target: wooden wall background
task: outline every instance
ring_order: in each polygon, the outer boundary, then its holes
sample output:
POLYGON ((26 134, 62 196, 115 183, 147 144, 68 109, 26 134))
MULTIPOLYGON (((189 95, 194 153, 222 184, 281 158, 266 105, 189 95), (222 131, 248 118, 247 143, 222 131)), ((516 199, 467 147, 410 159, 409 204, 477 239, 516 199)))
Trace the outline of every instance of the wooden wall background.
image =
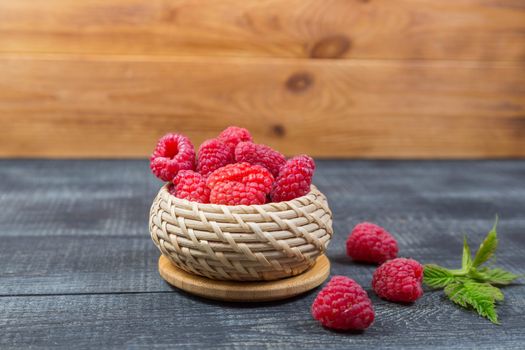
POLYGON ((130 0, 0 0, 0 157, 131 157, 149 155, 157 138, 168 131, 181 130, 199 142, 214 135, 228 124, 250 127, 258 141, 275 146, 288 154, 305 153, 325 157, 391 157, 395 158, 458 157, 525 157, 525 1, 517 0, 130 0))

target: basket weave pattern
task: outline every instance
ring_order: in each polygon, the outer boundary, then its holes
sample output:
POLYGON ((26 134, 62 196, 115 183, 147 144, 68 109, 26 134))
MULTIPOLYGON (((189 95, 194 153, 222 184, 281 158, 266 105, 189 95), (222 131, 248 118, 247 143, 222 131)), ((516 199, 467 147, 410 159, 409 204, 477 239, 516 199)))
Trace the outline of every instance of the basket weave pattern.
POLYGON ((313 185, 309 194, 291 201, 247 206, 230 206, 211 204, 202 204, 177 198, 169 193, 167 184, 160 189, 151 207, 149 227, 152 239, 163 255, 179 268, 191 273, 221 280, 270 280, 293 276, 299 274, 312 266, 318 256, 324 252, 333 233, 332 224, 332 215, 325 196, 313 185))

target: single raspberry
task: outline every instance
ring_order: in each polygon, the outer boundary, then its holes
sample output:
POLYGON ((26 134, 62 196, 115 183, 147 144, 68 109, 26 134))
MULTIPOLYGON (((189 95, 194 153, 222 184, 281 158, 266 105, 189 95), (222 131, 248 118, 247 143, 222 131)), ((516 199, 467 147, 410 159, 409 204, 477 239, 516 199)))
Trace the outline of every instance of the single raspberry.
POLYGON ((234 126, 230 126, 221 132, 217 138, 221 140, 232 147, 233 151, 239 142, 247 141, 252 142, 252 137, 250 133, 247 129, 234 126))
POLYGON ((305 195, 310 191, 310 187, 315 169, 315 164, 312 158, 306 155, 300 155, 288 160, 281 168, 279 174, 274 183, 271 193, 271 199, 275 202, 287 201, 305 195))
POLYGON ((315 299, 312 305, 311 310, 314 319, 320 321, 323 326, 340 330, 363 330, 369 327, 374 320, 375 315, 371 301, 363 288, 353 280, 344 276, 334 276, 320 292, 315 299))
POLYGON ((268 146, 261 144, 257 144, 250 142, 240 142, 235 149, 235 160, 238 162, 247 162, 251 164, 261 165, 268 169, 274 177, 278 176, 280 168, 286 163, 286 158, 282 154, 268 146))
POLYGON ((221 182, 215 185, 212 190, 210 196, 210 202, 215 204, 234 205, 241 205, 264 204, 266 199, 266 193, 257 188, 241 182, 231 181, 224 181, 226 182, 221 182))
POLYGON ((377 295, 384 299, 396 302, 413 302, 423 295, 422 283, 423 273, 423 266, 413 259, 397 258, 386 262, 377 268, 373 275, 372 286, 377 295))
POLYGON ((212 189, 218 184, 224 182, 231 181, 244 183, 248 186, 263 192, 266 194, 270 192, 274 178, 268 170, 262 166, 249 164, 245 162, 230 164, 216 170, 208 176, 207 183, 208 187, 212 189))
POLYGON ((198 154, 197 169, 202 175, 206 176, 217 169, 226 165, 234 162, 234 158, 231 149, 232 148, 222 141, 217 139, 210 139, 201 144, 199 148, 198 154))
POLYGON ((372 223, 364 222, 355 226, 348 238, 347 237, 346 246, 347 255, 356 261, 376 263, 382 263, 397 256, 398 250, 397 242, 391 234, 383 228, 372 223))
POLYGON ((189 138, 180 134, 168 134, 160 138, 153 153, 150 158, 150 167, 154 175, 163 181, 172 181, 180 170, 193 170, 195 163, 195 152, 194 147, 189 138))
POLYGON ((206 180, 204 176, 198 173, 191 170, 183 170, 178 173, 175 177, 173 181, 175 188, 173 192, 169 191, 177 197, 180 198, 201 203, 210 203, 210 189, 206 185, 206 180))

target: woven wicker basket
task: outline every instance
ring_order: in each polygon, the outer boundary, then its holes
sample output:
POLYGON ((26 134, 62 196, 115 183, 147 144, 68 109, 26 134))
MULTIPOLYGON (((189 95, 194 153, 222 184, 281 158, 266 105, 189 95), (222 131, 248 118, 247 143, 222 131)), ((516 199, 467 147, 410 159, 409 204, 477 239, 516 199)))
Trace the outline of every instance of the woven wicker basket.
POLYGON ((213 279, 249 281, 279 279, 300 274, 313 265, 317 257, 324 252, 333 233, 332 224, 332 215, 325 196, 313 185, 307 195, 290 201, 248 206, 243 205, 231 206, 198 203, 177 198, 169 193, 167 184, 160 189, 151 207, 149 227, 152 239, 161 252, 165 256, 175 265, 188 272, 213 279))

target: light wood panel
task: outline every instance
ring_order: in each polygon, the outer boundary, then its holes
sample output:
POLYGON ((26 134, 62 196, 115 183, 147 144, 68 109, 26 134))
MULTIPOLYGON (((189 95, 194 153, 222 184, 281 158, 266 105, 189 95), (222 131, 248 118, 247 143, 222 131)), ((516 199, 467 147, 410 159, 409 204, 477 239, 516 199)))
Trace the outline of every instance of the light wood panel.
POLYGON ((150 153, 156 139, 165 132, 178 131, 188 134, 197 144, 233 123, 253 129, 257 141, 269 144, 288 154, 308 153, 314 156, 361 157, 480 157, 525 156, 525 80, 524 63, 387 61, 355 60, 323 61, 280 59, 227 59, 187 58, 93 57, 89 58, 4 56, 0 58, 0 123, 1 127, 0 156, 24 156, 83 157, 144 156, 150 153))
POLYGON ((85 0, 81 1, 63 0, 0 0, 0 52, 33 53, 181 55, 192 56, 250 56, 336 58, 509 60, 525 61, 525 6, 523 0, 329 0, 271 0, 257 1, 235 0, 85 0))

